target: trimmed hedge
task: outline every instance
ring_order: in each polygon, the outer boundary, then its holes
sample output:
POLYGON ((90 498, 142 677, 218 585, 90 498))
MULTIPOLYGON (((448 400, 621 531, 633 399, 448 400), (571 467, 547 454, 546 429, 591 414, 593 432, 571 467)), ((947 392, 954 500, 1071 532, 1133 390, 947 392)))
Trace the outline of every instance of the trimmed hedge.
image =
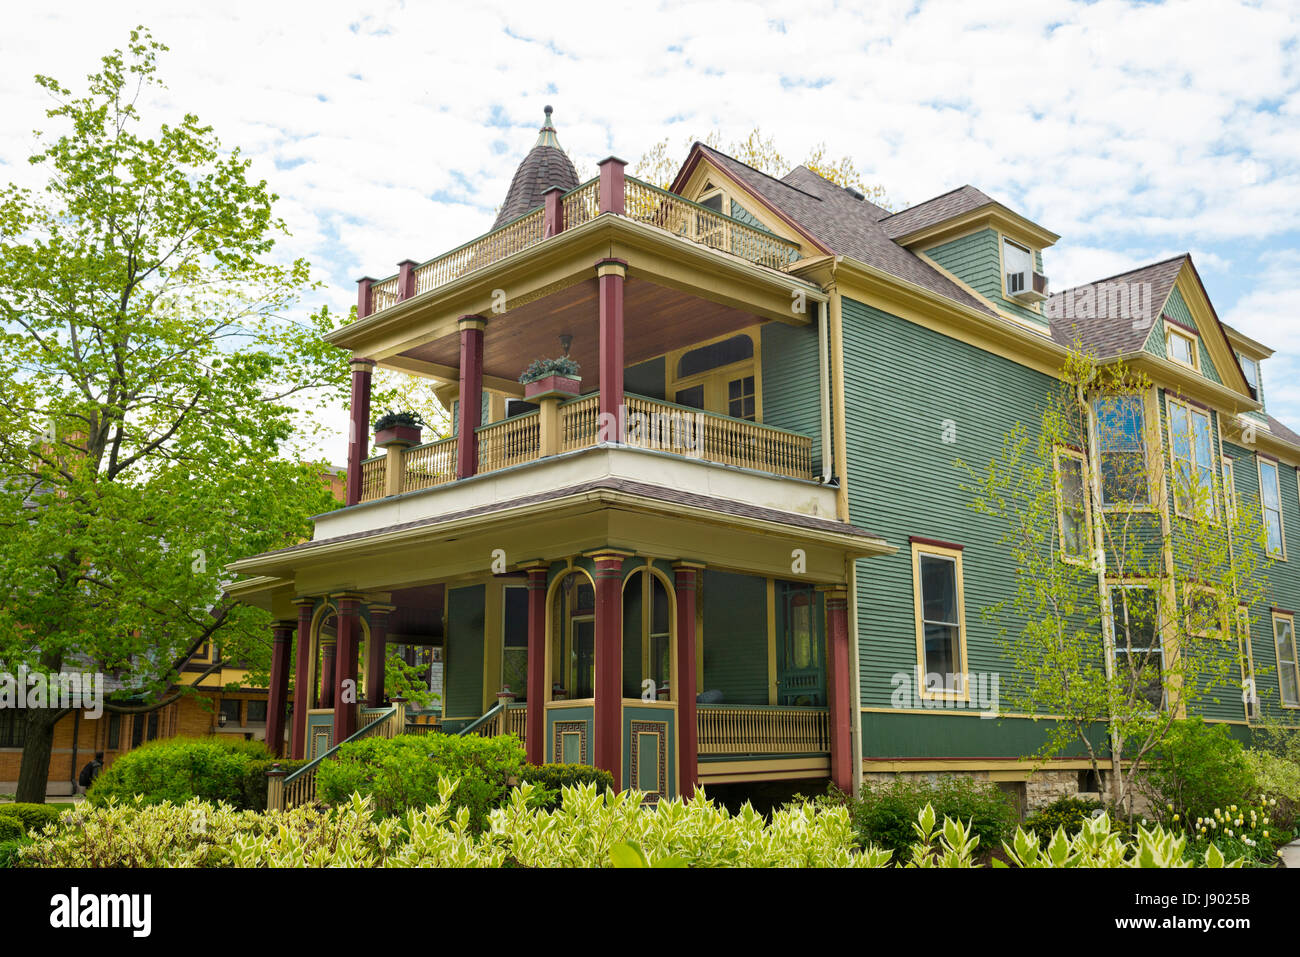
POLYGON ((264 810, 266 806, 266 772, 277 760, 287 771, 306 763, 275 759, 263 742, 225 739, 214 736, 199 738, 180 737, 148 743, 125 753, 99 774, 86 797, 93 805, 103 805, 111 798, 130 803, 139 795, 145 804, 182 803, 196 797, 211 802, 221 801, 241 809, 264 810))
MULTIPOLYGON (((23 836, 28 833, 41 832, 47 824, 57 823, 63 809, 56 806, 31 803, 11 803, 9 804, 0 804, 0 825, 6 818, 16 821, 22 830, 17 836, 23 836)), ((0 841, 8 838, 0 831, 0 841)))
POLYGON ((525 753, 521 741, 513 734, 489 738, 431 734, 427 735, 403 735, 392 738, 367 738, 342 745, 333 760, 322 761, 317 772, 317 797, 328 806, 348 803, 355 792, 372 798, 377 816, 390 817, 438 803, 439 778, 460 779, 450 806, 454 809, 467 808, 471 827, 478 832, 486 828, 488 811, 507 802, 511 783, 519 778, 525 764, 525 753))
POLYGON ((25 837, 27 832, 22 823, 18 818, 10 816, 0 816, 0 843, 6 842, 25 837))

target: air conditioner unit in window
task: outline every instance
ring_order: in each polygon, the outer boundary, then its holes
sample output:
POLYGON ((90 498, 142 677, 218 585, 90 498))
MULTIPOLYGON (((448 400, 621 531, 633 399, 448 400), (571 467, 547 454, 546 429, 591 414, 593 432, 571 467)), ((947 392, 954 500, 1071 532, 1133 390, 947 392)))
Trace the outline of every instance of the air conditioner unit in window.
POLYGON ((1044 274, 1036 272, 1021 272, 1007 274, 1007 288, 1010 295, 1019 301, 1029 303, 1042 301, 1048 299, 1048 280, 1044 274))

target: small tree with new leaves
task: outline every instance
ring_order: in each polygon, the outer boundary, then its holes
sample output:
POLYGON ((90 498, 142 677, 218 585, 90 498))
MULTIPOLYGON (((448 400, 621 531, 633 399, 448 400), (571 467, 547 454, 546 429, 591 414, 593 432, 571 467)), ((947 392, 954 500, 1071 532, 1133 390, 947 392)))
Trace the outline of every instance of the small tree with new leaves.
MULTIPOLYGON (((310 516, 335 506, 322 466, 295 459, 283 448, 292 431, 315 423, 296 414, 343 403, 346 395, 347 363, 320 336, 335 324, 327 312, 308 313, 299 301, 311 284, 306 261, 278 261, 272 252, 284 225, 272 212, 275 194, 192 113, 146 127, 162 47, 142 28, 132 32, 127 52, 113 51, 79 94, 46 75, 36 79, 53 103, 47 114, 55 132, 42 135, 31 163, 45 174, 44 188, 0 187, 0 671, 54 674, 65 668, 118 675, 146 704, 114 707, 155 707, 183 691, 178 670, 200 644, 211 641, 221 649, 220 658, 265 673, 270 651, 269 615, 223 596, 223 566, 235 559, 309 538, 310 516)), ((26 709, 19 801, 43 801, 57 708, 26 709)))
POLYGON ((1238 609, 1254 607, 1265 594, 1267 565, 1258 506, 1223 490, 1209 411, 1187 402, 1169 401, 1169 421, 1163 420, 1151 381, 1121 363, 1100 363, 1075 343, 1034 433, 1017 423, 987 467, 964 464, 973 509, 998 519, 1016 567, 1014 596, 984 610, 999 629, 999 644, 1012 671, 1002 710, 1051 716, 1039 760, 1082 751, 1097 774, 1113 768, 1109 799, 1117 806, 1130 802, 1144 768, 1178 719, 1221 700, 1241 701, 1242 651, 1238 609))

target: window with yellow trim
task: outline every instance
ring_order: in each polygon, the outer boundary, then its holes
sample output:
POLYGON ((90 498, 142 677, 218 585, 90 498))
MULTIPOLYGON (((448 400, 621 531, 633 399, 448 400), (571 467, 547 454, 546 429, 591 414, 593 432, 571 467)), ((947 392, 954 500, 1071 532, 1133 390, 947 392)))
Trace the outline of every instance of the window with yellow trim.
POLYGON ((1097 398, 1093 403, 1100 465, 1101 495, 1103 507, 1147 507, 1151 500, 1144 397, 1138 392, 1097 398))
POLYGON ((695 347, 669 359, 670 380, 668 394, 674 404, 757 422, 760 415, 760 381, 756 359, 755 339, 751 334, 742 333, 695 347))
POLYGON ((1294 630, 1294 619, 1292 615, 1275 611, 1272 616, 1272 621, 1281 701, 1284 707, 1300 707, 1300 665, 1297 660, 1296 644, 1294 630))
POLYGON ((1183 604, 1187 633, 1196 637, 1222 639, 1228 636, 1228 616, 1222 594, 1206 586, 1189 583, 1184 586, 1183 604))
POLYGON ((1253 720, 1259 716, 1259 700, 1253 660, 1253 652, 1251 642, 1251 623, 1249 607, 1239 606, 1237 616, 1239 640, 1241 645, 1242 683, 1242 692, 1245 715, 1248 720, 1253 720))
POLYGON ((1166 336, 1167 352, 1169 358, 1180 364, 1199 371, 1199 358, 1196 337, 1188 332, 1167 326, 1166 336))
POLYGON ((1056 465, 1058 489, 1058 523, 1060 538, 1060 554, 1064 560, 1086 562, 1091 548, 1090 511, 1085 458, 1081 452, 1067 448, 1057 448, 1056 453, 1056 465))
POLYGON ((927 544, 913 543, 913 562, 915 609, 918 650, 918 666, 922 676, 923 696, 968 701, 962 558, 962 550, 927 544))
POLYGON ((1227 520, 1230 525, 1236 523, 1237 511, 1237 499, 1235 485, 1234 461, 1228 456, 1223 456, 1221 460, 1221 470, 1222 474, 1224 509, 1227 520))
POLYGON ((1205 411, 1179 401, 1167 399, 1170 436, 1170 453, 1173 466, 1171 479, 1173 484, 1175 511, 1179 517, 1204 517, 1213 519, 1215 515, 1214 490, 1214 454, 1210 414, 1205 411))
POLYGON ((1159 601, 1157 591, 1148 584, 1116 584, 1109 589, 1114 639, 1114 667, 1120 686, 1132 700, 1144 699, 1150 703, 1155 711, 1163 710, 1166 702, 1164 679, 1164 652, 1159 623, 1159 601))
POLYGON ((1257 457, 1261 491, 1260 498, 1266 537, 1266 547, 1268 554, 1272 557, 1284 559, 1286 554, 1285 545, 1284 522, 1281 509, 1280 476, 1278 465, 1276 461, 1257 457))

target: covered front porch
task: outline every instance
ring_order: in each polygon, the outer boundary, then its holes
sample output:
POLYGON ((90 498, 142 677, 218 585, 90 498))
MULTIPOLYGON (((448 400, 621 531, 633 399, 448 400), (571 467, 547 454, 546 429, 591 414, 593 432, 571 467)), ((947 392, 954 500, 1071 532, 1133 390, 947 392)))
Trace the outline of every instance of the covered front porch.
MULTIPOLYGON (((337 535, 241 562, 234 570, 256 575, 235 587, 235 593, 281 614, 297 605, 298 660, 311 662, 334 637, 332 744, 358 731, 357 712, 340 707, 344 687, 361 688, 367 704, 384 705, 375 656, 395 635, 383 625, 400 616, 423 620, 439 608, 438 651, 442 668, 442 731, 519 734, 533 763, 561 761, 610 769, 621 787, 635 787, 652 795, 690 794, 699 783, 829 776, 845 787, 851 774, 847 567, 853 559, 890 550, 879 538, 842 522, 613 477, 512 499, 493 495, 480 507, 348 532, 346 510, 338 514, 337 535)), ((307 721, 327 704, 294 715, 291 754, 309 758, 307 721)), ((589 449, 576 456, 639 456, 652 464, 657 457, 645 451, 589 449)), ((284 668, 272 675, 273 697, 288 677, 284 668)))

